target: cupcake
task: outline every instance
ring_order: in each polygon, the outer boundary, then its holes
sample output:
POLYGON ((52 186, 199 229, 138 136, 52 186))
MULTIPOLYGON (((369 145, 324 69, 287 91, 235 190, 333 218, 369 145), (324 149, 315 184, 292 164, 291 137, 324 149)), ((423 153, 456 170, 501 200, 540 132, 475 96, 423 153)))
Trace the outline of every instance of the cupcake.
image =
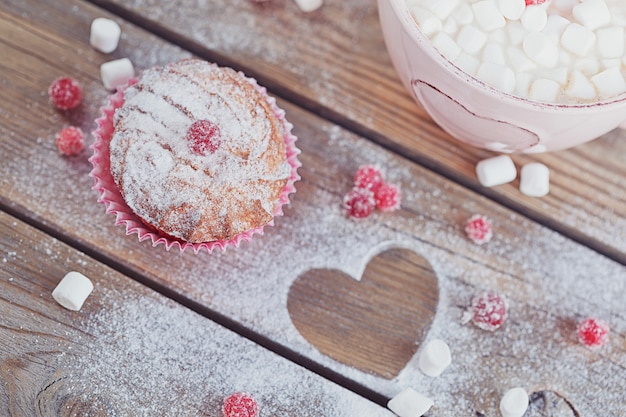
POLYGON ((95 135, 92 176, 107 211, 116 214, 118 223, 126 224, 127 233, 138 233, 140 240, 151 238, 154 245, 179 246, 181 250, 191 246, 196 251, 236 245, 263 231, 264 226, 273 224, 274 217, 282 214, 282 206, 289 201, 289 194, 295 191, 293 184, 299 179, 296 169, 300 166, 290 124, 284 119, 284 113, 255 81, 234 70, 196 59, 187 59, 162 67, 156 67, 143 71, 139 77, 110 97, 108 106, 103 108, 95 135))

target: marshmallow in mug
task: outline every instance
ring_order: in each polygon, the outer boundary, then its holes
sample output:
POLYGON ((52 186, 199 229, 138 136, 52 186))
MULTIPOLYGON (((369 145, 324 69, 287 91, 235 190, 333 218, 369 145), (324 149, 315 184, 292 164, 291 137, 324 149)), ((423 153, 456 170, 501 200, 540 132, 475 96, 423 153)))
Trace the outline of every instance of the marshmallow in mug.
POLYGON ((541 102, 552 103, 584 103, 611 98, 626 92, 626 65, 625 48, 626 2, 622 0, 549 0, 541 4, 527 6, 524 0, 406 0, 411 15, 424 34, 429 37, 439 52, 465 72, 504 92, 541 102))

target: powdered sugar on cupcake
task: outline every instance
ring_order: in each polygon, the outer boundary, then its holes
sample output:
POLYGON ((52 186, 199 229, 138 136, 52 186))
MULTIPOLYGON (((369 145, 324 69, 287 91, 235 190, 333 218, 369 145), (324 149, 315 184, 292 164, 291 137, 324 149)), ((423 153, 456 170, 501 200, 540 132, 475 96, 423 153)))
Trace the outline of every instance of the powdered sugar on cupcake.
POLYGON ((270 222, 291 170, 285 154, 284 131, 267 100, 256 91, 251 81, 232 70, 196 60, 187 60, 168 67, 147 70, 138 82, 126 91, 124 106, 115 113, 116 130, 110 144, 112 173, 129 207, 143 220, 170 235, 191 242, 198 242, 225 239, 270 222), (186 138, 190 128, 197 120, 207 120, 219 128, 220 144, 213 152, 197 153, 186 138))

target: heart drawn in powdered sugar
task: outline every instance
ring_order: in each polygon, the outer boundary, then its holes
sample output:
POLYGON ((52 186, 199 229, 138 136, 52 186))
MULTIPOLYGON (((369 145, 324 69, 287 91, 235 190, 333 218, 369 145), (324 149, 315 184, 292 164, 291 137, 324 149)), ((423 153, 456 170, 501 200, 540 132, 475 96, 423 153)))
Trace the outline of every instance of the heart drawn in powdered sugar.
POLYGON ((304 338, 322 353, 339 362, 369 373, 390 379, 397 375, 414 355, 428 332, 435 315, 439 294, 437 277, 428 261, 411 250, 400 248, 391 248, 378 253, 369 260, 360 279, 356 279, 341 271, 332 269, 312 269, 299 276, 290 288, 287 306, 292 322, 304 338))

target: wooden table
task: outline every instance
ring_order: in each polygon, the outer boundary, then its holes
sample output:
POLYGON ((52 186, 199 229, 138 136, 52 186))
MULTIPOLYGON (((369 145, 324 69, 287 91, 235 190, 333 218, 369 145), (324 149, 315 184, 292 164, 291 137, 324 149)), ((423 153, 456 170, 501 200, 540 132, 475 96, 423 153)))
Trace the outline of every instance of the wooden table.
POLYGON ((626 133, 617 130, 576 149, 541 155, 512 155, 517 165, 539 160, 551 169, 551 193, 542 199, 521 195, 518 182, 487 189, 479 185, 473 172, 476 162, 492 154, 463 145, 446 135, 404 91, 390 63, 380 31, 375 0, 328 0, 320 10, 306 15, 290 0, 257 3, 247 0, 183 0, 175 2, 140 0, 3 0, 0 13, 0 293, 0 416, 127 416, 182 415, 221 416, 222 399, 236 391, 250 392, 260 404, 261 416, 392 416, 385 402, 408 386, 435 400, 430 416, 499 416, 498 401, 507 389, 520 385, 532 395, 529 416, 626 416, 626 133), (127 235, 96 201, 88 150, 76 157, 64 157, 55 149, 54 134, 65 125, 77 125, 89 133, 108 94, 98 77, 101 63, 128 56, 139 70, 194 55, 244 72, 268 88, 294 125, 303 164, 291 205, 267 232, 238 248, 212 254, 169 251, 127 235), (403 191, 402 209, 356 221, 345 218, 340 206, 358 166, 376 163, 403 191), (509 301, 509 320, 492 334, 460 321, 473 296, 483 291, 503 293, 509 301), (74 269, 92 278, 96 288, 79 312, 66 311, 53 300, 50 293, 65 274, 74 269), (424 341, 442 338, 451 346, 453 364, 437 379, 419 372, 416 355, 424 341), (46 91, 53 79, 65 75, 81 81, 86 96, 75 111, 61 112, 49 104, 46 91), (88 39, 92 19, 110 17, 121 24, 124 33, 117 50, 108 56, 91 48, 88 39), (576 324, 586 316, 601 317, 611 325, 610 343, 594 351, 577 342, 576 324), (488 245, 476 246, 463 235, 464 222, 476 212, 491 219, 496 235, 488 245))

